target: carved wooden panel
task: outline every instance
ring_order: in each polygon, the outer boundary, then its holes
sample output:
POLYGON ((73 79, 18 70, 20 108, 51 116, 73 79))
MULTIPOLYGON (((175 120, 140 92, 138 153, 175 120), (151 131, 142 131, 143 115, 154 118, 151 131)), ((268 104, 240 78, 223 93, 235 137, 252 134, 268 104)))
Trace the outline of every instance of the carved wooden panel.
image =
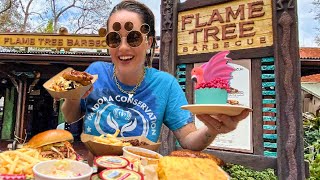
MULTIPOLYGON (((161 44, 160 55, 159 66, 160 70, 168 72, 174 75, 176 67, 176 58, 175 54, 176 50, 175 43, 176 42, 175 38, 176 30, 174 29, 176 18, 177 1, 173 0, 162 0, 161 7, 161 44)), ((162 142, 159 152, 164 155, 168 154, 172 151, 176 149, 175 138, 173 133, 167 127, 163 125, 160 138, 161 144, 162 142)))
POLYGON ((276 3, 276 24, 274 27, 276 32, 275 37, 276 35, 277 44, 275 50, 276 80, 277 85, 276 90, 278 99, 277 102, 278 128, 278 174, 279 179, 305 179, 305 173, 303 151, 303 139, 301 110, 300 93, 301 88, 300 81, 300 71, 299 54, 297 34, 297 30, 296 1, 290 0, 278 0, 276 3))

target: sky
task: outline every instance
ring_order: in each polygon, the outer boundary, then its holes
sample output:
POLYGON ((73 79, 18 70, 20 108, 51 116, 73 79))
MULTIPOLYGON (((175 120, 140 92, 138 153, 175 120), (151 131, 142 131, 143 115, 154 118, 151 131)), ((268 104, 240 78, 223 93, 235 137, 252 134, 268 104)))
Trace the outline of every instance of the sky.
POLYGON ((313 0, 298 0, 298 15, 299 33, 299 41, 300 47, 318 47, 314 41, 315 38, 317 33, 320 34, 320 32, 315 29, 316 27, 320 28, 320 22, 315 20, 314 21, 315 13, 310 10, 314 8, 312 4, 313 0))
MULTIPOLYGON (((320 22, 319 22, 315 20, 314 21, 315 13, 310 10, 314 8, 312 4, 313 0, 297 0, 298 6, 298 15, 299 37, 299 43, 300 47, 319 47, 315 42, 315 38, 317 33, 320 34, 320 32, 317 32, 316 27, 320 28, 320 22)), ((154 13, 156 17, 156 31, 157 35, 160 35, 160 25, 161 21, 160 12, 160 8, 161 0, 138 0, 141 2, 147 5, 154 13)), ((113 6, 121 1, 122 0, 112 0, 112 2, 113 6)), ((182 3, 186 0, 181 0, 182 3)))

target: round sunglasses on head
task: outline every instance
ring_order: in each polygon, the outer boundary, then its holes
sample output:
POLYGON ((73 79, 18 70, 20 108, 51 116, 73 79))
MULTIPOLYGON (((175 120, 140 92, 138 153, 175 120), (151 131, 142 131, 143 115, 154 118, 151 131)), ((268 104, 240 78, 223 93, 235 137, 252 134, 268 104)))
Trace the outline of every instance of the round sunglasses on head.
MULTIPOLYGON (((143 34, 147 39, 147 34, 148 34, 150 30, 150 26, 147 24, 142 24, 140 28, 140 31, 135 30, 131 30, 133 29, 133 23, 131 22, 126 22, 124 26, 124 27, 128 32, 127 36, 126 37, 127 43, 132 47, 137 47, 142 43, 143 39, 143 34)), ((121 43, 122 37, 118 32, 121 28, 121 24, 119 22, 115 22, 112 27, 115 31, 107 33, 106 40, 107 45, 111 48, 115 48, 119 47, 121 43)))

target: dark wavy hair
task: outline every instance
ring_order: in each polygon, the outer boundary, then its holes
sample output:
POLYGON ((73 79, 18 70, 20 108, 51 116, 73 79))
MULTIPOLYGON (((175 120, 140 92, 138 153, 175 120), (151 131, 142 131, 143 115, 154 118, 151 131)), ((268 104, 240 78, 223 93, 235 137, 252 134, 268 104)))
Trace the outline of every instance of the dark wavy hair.
MULTIPOLYGON (((110 13, 109 17, 110 17, 116 12, 121 10, 125 10, 139 14, 141 18, 142 22, 148 24, 150 27, 150 31, 148 34, 148 38, 151 37, 152 37, 153 41, 152 42, 151 49, 150 53, 147 53, 146 56, 146 64, 148 67, 152 67, 152 62, 156 45, 155 25, 155 18, 153 12, 145 5, 137 1, 131 0, 124 0, 115 6, 110 13)), ((109 19, 107 21, 107 26, 108 28, 109 19)))

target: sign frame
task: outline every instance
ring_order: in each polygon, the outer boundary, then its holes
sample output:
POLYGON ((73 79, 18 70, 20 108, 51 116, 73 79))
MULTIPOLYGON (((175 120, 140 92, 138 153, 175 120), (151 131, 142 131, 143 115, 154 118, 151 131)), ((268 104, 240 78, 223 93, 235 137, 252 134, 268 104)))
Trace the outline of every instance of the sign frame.
MULTIPOLYGON (((262 170, 268 168, 276 169, 277 175, 279 179, 305 179, 307 173, 304 161, 303 150, 303 137, 300 92, 301 88, 300 81, 300 68, 298 38, 297 13, 297 0, 271 0, 272 4, 272 16, 273 46, 246 49, 242 50, 231 50, 229 57, 233 59, 251 59, 252 75, 251 79, 253 114, 252 112, 253 122, 254 150, 253 154, 225 151, 213 150, 207 149, 206 152, 215 154, 226 162, 238 164, 253 168, 257 170, 262 170), (261 59, 267 57, 273 57, 275 69, 276 113, 277 125, 277 157, 272 157, 264 156, 263 138, 262 99, 261 59)), ((193 63, 205 62, 218 52, 181 55, 177 54, 177 35, 178 13, 208 6, 218 5, 233 2, 229 0, 210 0, 206 1, 198 0, 186 0, 183 4, 176 0, 162 0, 161 7, 161 36, 160 69, 175 75, 177 65, 186 64, 186 76, 185 93, 190 104, 193 103, 193 87, 190 76, 190 72, 193 67, 193 63)), ((160 151, 165 154, 177 148, 172 134, 169 130, 164 128, 161 140, 166 143, 160 151)))

